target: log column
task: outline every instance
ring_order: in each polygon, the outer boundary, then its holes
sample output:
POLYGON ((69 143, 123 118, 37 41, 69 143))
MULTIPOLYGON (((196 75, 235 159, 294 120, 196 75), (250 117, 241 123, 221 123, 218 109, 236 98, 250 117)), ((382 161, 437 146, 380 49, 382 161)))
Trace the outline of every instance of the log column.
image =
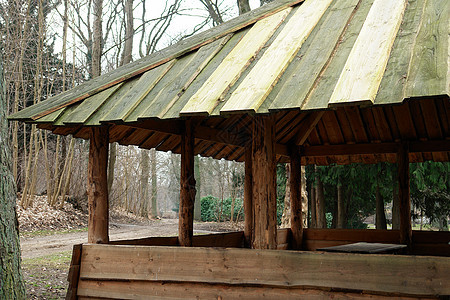
POLYGON ((298 250, 302 248, 303 230, 302 212, 301 179, 301 163, 300 148, 296 146, 290 148, 290 165, 291 169, 290 178, 290 197, 291 195, 290 204, 291 214, 290 219, 292 235, 292 248, 298 250))
POLYGON ((194 205, 195 201, 196 189, 195 185, 196 185, 194 174, 194 144, 193 125, 191 120, 186 120, 184 131, 181 137, 181 154, 180 193, 179 220, 179 244, 182 246, 192 246, 193 228, 194 205))
POLYGON ((108 243, 109 241, 108 229, 109 223, 109 202, 108 197, 107 174, 109 139, 109 131, 107 127, 103 126, 101 127, 95 127, 91 128, 90 137, 89 159, 88 170, 88 204, 89 212, 88 235, 88 243, 108 243))
POLYGON ((273 116, 255 116, 253 120, 252 130, 253 134, 252 143, 252 170, 253 184, 254 218, 255 229, 253 235, 252 247, 258 249, 277 249, 277 230, 276 207, 276 164, 274 148, 274 139, 275 133, 273 116))
POLYGON ((400 243, 405 244, 410 248, 412 240, 411 215, 410 190, 409 163, 409 146, 407 142, 403 142, 400 147, 397 157, 398 157, 398 172, 399 194, 398 192, 399 199, 400 221, 400 243))
POLYGON ((245 171, 244 194, 244 213, 245 217, 244 228, 244 239, 245 247, 250 248, 252 243, 253 221, 253 189, 252 166, 252 143, 250 142, 245 149, 245 171))

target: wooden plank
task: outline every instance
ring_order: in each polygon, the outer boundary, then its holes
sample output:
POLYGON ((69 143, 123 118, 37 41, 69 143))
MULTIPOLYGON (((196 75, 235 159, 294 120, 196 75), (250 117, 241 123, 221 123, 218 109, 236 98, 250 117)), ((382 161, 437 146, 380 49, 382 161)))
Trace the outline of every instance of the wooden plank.
POLYGON ((366 242, 393 243, 398 242, 399 238, 399 230, 375 230, 353 229, 316 229, 308 228, 304 230, 304 240, 315 240, 334 241, 357 242, 366 242))
POLYGON ((138 81, 140 77, 136 77, 125 82, 123 82, 122 86, 114 93, 101 105, 97 111, 90 116, 84 123, 85 126, 96 126, 101 125, 100 120, 110 112, 114 107, 117 100, 122 98, 125 94, 129 92, 138 81))
POLYGON ((217 54, 218 54, 231 38, 233 34, 230 34, 214 42, 204 46, 197 51, 187 66, 177 75, 172 75, 172 81, 167 85, 163 89, 155 98, 151 105, 147 106, 144 112, 139 115, 139 118, 143 118, 151 116, 153 117, 164 118, 164 116, 175 104, 181 97, 197 77, 217 54))
POLYGON ((424 5, 426 5, 427 1, 415 0, 409 0, 403 19, 401 26, 400 24, 399 33, 394 42, 386 68, 377 94, 374 101, 374 104, 387 104, 400 103, 405 99, 404 90, 407 79, 408 70, 410 66, 415 41, 419 30, 424 8, 424 5))
POLYGON ((449 95, 450 78, 449 63, 448 57, 449 53, 449 40, 448 31, 449 33, 448 17, 450 14, 450 5, 449 1, 443 0, 427 0, 425 4, 419 31, 415 40, 413 52, 408 72, 405 90, 405 98, 438 95, 449 95))
POLYGON ((87 187, 89 216, 88 229, 88 243, 108 243, 109 241, 108 229, 109 225, 109 204, 108 197, 107 176, 108 154, 109 144, 108 127, 104 126, 100 127, 91 128, 91 132, 89 152, 88 175, 88 185, 87 187))
POLYGON ((216 234, 200 235, 193 237, 193 247, 213 247, 236 248, 242 248, 244 245, 244 233, 241 231, 237 232, 223 233, 216 234))
POLYGON ((179 244, 182 246, 192 246, 193 228, 193 224, 194 206, 196 190, 195 185, 196 183, 194 175, 194 134, 193 136, 194 125, 192 120, 189 119, 185 121, 184 131, 181 137, 181 161, 180 184, 180 194, 179 217, 179 227, 178 231, 179 235, 179 244))
POLYGON ((276 249, 277 245, 277 230, 276 207, 276 165, 274 144, 275 126, 273 116, 255 116, 253 120, 252 129, 252 180, 253 192, 254 228, 252 244, 252 248, 261 249, 276 249))
POLYGON ((43 123, 52 123, 58 119, 64 112, 65 108, 62 108, 53 112, 52 113, 40 118, 35 121, 36 124, 43 123))
MULTIPOLYGON (((82 280, 80 283, 79 299, 156 299, 235 299, 310 299, 314 300, 327 299, 353 299, 357 300, 368 299, 392 299, 392 295, 384 295, 346 291, 331 291, 327 289, 295 288, 284 288, 263 286, 259 285, 253 286, 195 283, 169 282, 146 282, 132 281, 128 282, 112 281, 96 281, 82 280)), ((404 300, 418 299, 415 297, 396 295, 395 299, 404 300)), ((435 298, 422 298, 420 299, 436 299, 435 298)))
POLYGON ((230 33, 235 32, 252 24, 259 20, 269 16, 303 1, 304 0, 280 0, 251 11, 222 24, 183 40, 172 46, 141 59, 133 62, 108 73, 93 79, 70 90, 45 101, 40 102, 38 106, 32 106, 10 117, 13 119, 20 120, 27 120, 39 118, 60 108, 74 103, 121 82, 143 73, 159 65, 199 48, 224 36, 230 33))
POLYGON ((108 113, 99 122, 118 121, 124 121, 129 116, 145 97, 155 86, 170 69, 174 66, 178 59, 174 59, 153 69, 152 69, 141 75, 135 85, 125 94, 121 98, 116 100, 114 105, 108 113))
POLYGON ((68 300, 73 300, 77 299, 77 291, 79 279, 80 271, 81 255, 82 247, 81 243, 73 246, 72 256, 71 261, 70 267, 67 280, 69 283, 65 299, 68 300))
POLYGON ((81 102, 77 109, 64 119, 64 124, 82 124, 88 120, 90 116, 97 112, 100 107, 118 90, 122 87, 123 83, 121 83, 114 86, 87 98, 81 102))
POLYGON ((284 75, 278 84, 282 85, 269 108, 269 110, 273 110, 293 108, 301 108, 301 107, 319 75, 325 67, 337 45, 359 1, 355 0, 347 0, 343 1, 336 1, 330 6, 320 22, 320 27, 313 30, 318 30, 314 36, 312 41, 306 52, 302 53, 298 59, 294 60, 288 68, 285 73, 288 77, 284 75))
POLYGON ((376 95, 383 76, 390 52, 402 20, 407 1, 390 1, 387 3, 383 0, 375 0, 350 54, 334 90, 329 102, 329 106, 364 104, 373 104, 376 95))
POLYGON ((203 85, 191 98, 181 111, 179 115, 192 115, 205 114, 209 115, 229 89, 237 80, 253 59, 266 43, 281 24, 293 8, 286 8, 286 9, 271 16, 261 20, 256 23, 228 55, 203 85))
POLYGON ((197 282, 246 285, 257 284, 285 287, 295 287, 302 286, 336 288, 392 293, 402 293, 412 295, 448 295, 450 291, 449 278, 450 259, 441 257, 429 257, 351 254, 245 249, 162 247, 95 245, 83 245, 81 272, 81 279, 100 280, 132 280, 197 282))
POLYGON ((325 0, 320 2, 308 1, 301 5, 292 17, 287 22, 287 23, 274 41, 264 53, 250 72, 231 96, 230 98, 222 108, 220 113, 227 113, 247 111, 252 112, 256 112, 272 89, 274 85, 278 80, 321 18, 333 0, 325 0))
POLYGON ((374 1, 375 0, 369 0, 367 1, 362 1, 357 8, 356 12, 352 16, 341 37, 334 52, 332 54, 331 60, 326 64, 325 69, 318 77, 316 81, 313 89, 307 97, 302 107, 303 110, 316 109, 323 109, 328 108, 328 103, 331 96, 349 55, 353 47, 366 18, 374 1))
POLYGON ((122 240, 110 241, 109 244, 114 245, 131 245, 152 246, 177 246, 178 244, 178 238, 176 237, 149 237, 147 238, 136 239, 128 240, 122 240))

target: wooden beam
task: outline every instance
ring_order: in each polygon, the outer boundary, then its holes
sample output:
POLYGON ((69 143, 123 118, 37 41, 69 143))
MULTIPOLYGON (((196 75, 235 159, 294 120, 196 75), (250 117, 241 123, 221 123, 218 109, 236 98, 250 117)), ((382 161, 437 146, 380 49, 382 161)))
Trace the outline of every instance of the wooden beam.
POLYGON ((245 171, 244 194, 244 218, 245 216, 244 225, 244 241, 245 247, 251 248, 252 239, 252 235, 254 227, 253 221, 254 217, 253 204, 253 189, 252 166, 252 146, 250 143, 245 149, 245 171))
MULTIPOLYGON (((373 154, 387 154, 391 153, 393 154, 398 153, 398 149, 401 147, 401 143, 375 143, 355 144, 333 145, 307 146, 303 147, 303 156, 310 157, 322 156, 343 155, 373 154)), ((410 142, 409 151, 410 153, 433 152, 446 152, 450 151, 450 140, 442 140, 438 141, 410 142)), ((285 155, 285 148, 277 144, 276 149, 281 152, 276 154, 285 155)))
POLYGON ((298 250, 302 248, 303 232, 302 210, 301 181, 301 161, 300 150, 294 146, 291 151, 290 160, 290 193, 290 204, 291 214, 290 218, 292 237, 292 248, 298 250))
POLYGON ((180 188, 179 224, 179 242, 181 246, 192 246, 193 228, 194 205, 196 190, 195 184, 196 185, 194 174, 194 148, 193 121, 189 119, 185 121, 184 131, 181 137, 181 159, 180 188))
POLYGON ((411 214, 410 191, 409 163, 409 146, 407 142, 403 142, 400 147, 398 153, 398 177, 399 187, 400 219, 400 243, 408 245, 408 249, 411 249, 412 239, 411 214))
POLYGON ((316 126, 317 124, 321 119, 325 111, 317 111, 319 112, 314 112, 308 115, 306 119, 300 123, 297 135, 294 138, 293 144, 297 145, 303 145, 306 140, 311 132, 316 126))
POLYGON ((107 175, 109 140, 109 127, 103 126, 101 127, 92 127, 90 133, 89 163, 88 166, 88 205, 89 211, 88 234, 88 243, 108 243, 109 241, 108 231, 109 221, 109 203, 108 198, 107 175))
POLYGON ((255 229, 253 235, 252 248, 261 249, 277 249, 277 229, 276 206, 276 164, 274 147, 275 127, 273 116, 255 116, 253 120, 252 129, 252 168, 254 212, 254 219, 255 229))
MULTIPOLYGON (((345 289, 383 293, 392 293, 396 296, 400 293, 411 295, 448 295, 450 292, 449 279, 450 258, 442 257, 395 255, 367 255, 305 251, 285 251, 227 248, 191 248, 152 246, 146 247, 140 246, 94 245, 83 245, 82 267, 79 280, 105 280, 159 282, 202 282, 210 284, 220 283, 238 286, 275 286, 288 288, 301 287, 314 287, 332 289, 345 289)), ((252 299, 259 299, 259 294, 252 299)))

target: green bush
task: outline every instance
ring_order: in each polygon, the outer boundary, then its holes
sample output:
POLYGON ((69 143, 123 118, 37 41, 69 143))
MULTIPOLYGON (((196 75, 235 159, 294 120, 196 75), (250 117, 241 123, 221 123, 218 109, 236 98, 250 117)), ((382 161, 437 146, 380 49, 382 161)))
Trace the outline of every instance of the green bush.
MULTIPOLYGON (((215 221, 213 222, 223 221, 227 221, 231 220, 231 209, 232 199, 230 198, 224 199, 222 202, 219 198, 209 195, 201 199, 201 217, 202 221, 208 222, 215 221)), ((234 214, 234 221, 238 216, 240 210, 240 218, 244 217, 243 216, 243 209, 241 209, 243 204, 242 199, 235 199, 234 214)))

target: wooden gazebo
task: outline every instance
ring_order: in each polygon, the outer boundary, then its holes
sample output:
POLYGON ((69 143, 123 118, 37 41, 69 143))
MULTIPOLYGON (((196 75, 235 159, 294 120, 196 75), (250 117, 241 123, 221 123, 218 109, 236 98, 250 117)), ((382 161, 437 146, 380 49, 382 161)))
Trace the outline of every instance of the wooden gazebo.
POLYGON ((450 234, 437 232, 416 232, 411 230, 409 183, 409 162, 433 161, 449 161, 450 148, 449 99, 449 27, 450 3, 445 0, 293 0, 278 0, 154 54, 87 82, 73 89, 14 114, 9 118, 36 124, 55 133, 90 139, 88 188, 89 204, 89 243, 74 247, 68 298, 161 299, 288 298, 381 298, 393 296, 403 298, 433 298, 450 294, 450 234), (106 174, 108 146, 111 142, 182 154, 179 236, 171 238, 153 238, 125 241, 110 241, 108 235, 108 198, 106 174), (377 163, 381 161, 398 162, 400 210, 400 230, 358 230, 302 229, 300 194, 300 165, 312 164, 377 163), (197 154, 218 159, 245 161, 245 231, 193 237, 193 211, 195 195, 194 158, 197 154), (289 162, 291 166, 291 229, 276 230, 276 162, 289 162), (408 246, 406 255, 387 255, 326 253, 314 250, 322 247, 358 242, 400 243, 408 246))

